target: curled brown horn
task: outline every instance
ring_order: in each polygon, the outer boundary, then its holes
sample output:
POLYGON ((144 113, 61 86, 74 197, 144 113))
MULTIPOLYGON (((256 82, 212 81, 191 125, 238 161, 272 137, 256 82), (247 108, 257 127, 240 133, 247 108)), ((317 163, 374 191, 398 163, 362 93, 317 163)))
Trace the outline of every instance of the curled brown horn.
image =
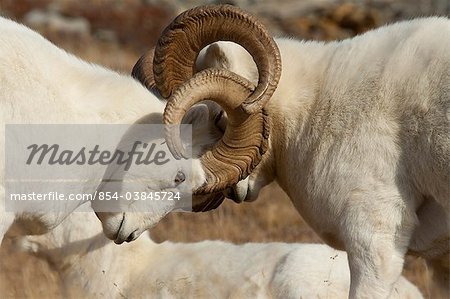
POLYGON ((254 87, 249 81, 229 71, 222 69, 207 69, 196 74, 176 90, 168 101, 164 114, 164 122, 166 126, 166 138, 168 147, 176 158, 187 157, 185 150, 181 143, 179 125, 188 109, 195 104, 204 100, 212 100, 221 105, 228 115, 228 123, 222 139, 211 149, 202 154, 200 158, 201 164, 206 175, 206 184, 198 189, 194 190, 194 194, 206 194, 223 190, 248 176, 260 161, 267 148, 269 127, 268 117, 263 109, 256 113, 250 115, 243 111, 241 103, 253 93, 254 87))
POLYGON ((177 88, 194 74, 195 62, 200 51, 207 45, 220 40, 230 41, 240 44, 251 54, 257 66, 259 74, 259 82, 254 91, 242 104, 243 110, 249 114, 261 111, 276 89, 281 73, 280 53, 276 44, 264 26, 252 15, 236 7, 228 5, 207 5, 191 9, 181 14, 165 29, 157 43, 153 63, 154 80, 163 98, 169 98, 177 88))
POLYGON ((156 91, 157 90, 153 74, 153 66, 154 52, 155 48, 151 48, 153 49, 147 51, 144 55, 141 56, 134 66, 131 73, 132 77, 138 80, 148 89, 152 91, 156 91))

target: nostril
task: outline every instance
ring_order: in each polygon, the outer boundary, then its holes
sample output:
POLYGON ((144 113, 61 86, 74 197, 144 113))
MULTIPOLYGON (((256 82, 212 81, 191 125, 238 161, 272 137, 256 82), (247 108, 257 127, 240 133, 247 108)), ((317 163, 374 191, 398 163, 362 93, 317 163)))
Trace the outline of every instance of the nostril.
POLYGON ((175 178, 175 182, 177 185, 185 181, 186 178, 184 173, 180 171, 178 171, 176 176, 175 178))
POLYGON ((126 242, 129 242, 133 241, 134 237, 134 233, 130 234, 126 240, 126 242))
POLYGON ((126 240, 127 244, 128 243, 136 239, 137 231, 136 229, 135 231, 134 231, 130 234, 126 240))

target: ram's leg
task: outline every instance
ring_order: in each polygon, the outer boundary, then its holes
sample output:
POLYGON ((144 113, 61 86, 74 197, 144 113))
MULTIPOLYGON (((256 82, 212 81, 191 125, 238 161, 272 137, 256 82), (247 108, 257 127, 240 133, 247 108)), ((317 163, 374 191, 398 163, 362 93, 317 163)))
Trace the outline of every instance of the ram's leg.
POLYGON ((428 199, 422 203, 417 212, 419 223, 415 230, 410 243, 409 250, 415 255, 421 256, 426 259, 429 275, 429 286, 428 290, 431 298, 450 298, 450 262, 449 258, 450 252, 450 219, 442 205, 438 204, 436 200, 428 199))
POLYGON ((450 298, 450 264, 449 255, 447 254, 441 258, 432 260, 427 260, 427 266, 431 275, 430 280, 430 284, 429 288, 430 294, 430 298, 450 298))
POLYGON ((373 196, 364 192, 364 194, 360 193, 358 197, 352 198, 350 206, 346 212, 346 218, 343 227, 351 274, 350 298, 389 298, 394 285, 399 278, 403 268, 404 258, 414 226, 415 220, 414 213, 410 213, 398 194, 391 192, 373 196))
POLYGON ((349 251, 349 264, 351 273, 350 298, 389 298, 394 285, 401 275, 404 260, 402 253, 397 251, 393 242, 374 237, 374 242, 376 239, 379 245, 374 245, 369 249, 359 248, 367 253, 361 252, 349 251))

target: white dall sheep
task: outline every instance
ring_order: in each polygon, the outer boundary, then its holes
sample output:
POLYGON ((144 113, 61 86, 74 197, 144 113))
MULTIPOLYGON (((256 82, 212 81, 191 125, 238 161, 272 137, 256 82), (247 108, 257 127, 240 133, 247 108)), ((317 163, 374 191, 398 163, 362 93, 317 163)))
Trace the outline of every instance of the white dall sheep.
MULTIPOLYGON (((271 40, 260 23, 248 14, 230 6, 208 6, 193 9, 180 15, 164 32, 156 48, 153 68, 155 81, 161 95, 169 99, 164 118, 166 124, 178 124, 190 106, 204 99, 214 99, 228 113, 228 124, 223 140, 200 157, 206 182, 194 187, 194 193, 201 194, 221 190, 242 180, 250 173, 248 179, 235 188, 237 201, 256 199, 259 189, 275 180, 289 196, 305 220, 330 245, 347 251, 351 273, 350 298, 387 298, 401 273, 405 255, 409 248, 428 259, 444 261, 436 273, 444 273, 442 288, 448 293, 450 185, 450 20, 442 17, 418 19, 389 25, 350 39, 328 43, 299 41, 287 39, 271 40), (218 40, 229 40, 240 44, 251 54, 229 64, 247 66, 254 60, 257 66, 246 74, 260 74, 248 80, 226 70, 205 70, 193 76, 195 57, 205 45, 218 40), (425 249, 434 252, 432 256, 425 254, 425 249), (431 248, 422 247, 425 241, 431 248), (424 238, 428 231, 433 235, 424 238), (433 226, 441 226, 437 232, 433 226)), ((186 155, 176 130, 170 130, 166 139, 174 156, 180 158, 186 155)), ((147 74, 143 71, 141 81, 145 82, 147 74)))
MULTIPOLYGON (((70 296, 87 296, 91 298, 267 298, 293 299, 304 298, 347 298, 350 282, 350 278, 346 253, 320 244, 252 243, 236 245, 220 241, 206 241, 194 243, 182 243, 164 242, 156 245, 146 233, 135 242, 118 246, 109 241, 101 232, 101 226, 93 213, 74 212, 55 229, 45 235, 24 237, 19 243, 21 247, 32 251, 39 257, 46 259, 60 275, 65 293, 70 296)), ((396 284, 392 298, 410 299, 423 298, 417 288, 402 276, 396 284)))
MULTIPOLYGON (((136 80, 131 77, 85 62, 57 47, 37 33, 22 25, 4 18, 0 18, 0 70, 1 124, 1 134, 5 136, 5 124, 109 124, 162 123, 161 115, 165 105, 136 80)), ((5 212, 5 179, 3 171, 0 175, 1 184, 0 205, 0 243, 7 230, 14 224, 10 234, 36 234, 43 233, 56 226, 73 210, 79 205, 81 201, 65 201, 65 212, 19 213, 5 212)), ((170 162, 171 166, 163 165, 163 171, 149 168, 138 170, 149 182, 146 186, 148 191, 176 187, 175 181, 179 181, 179 171, 185 172, 181 178, 187 182, 194 180, 184 165, 170 162)), ((75 186, 69 192, 80 194, 93 194, 99 188, 106 166, 100 165, 94 172, 92 166, 81 169, 78 177, 86 181, 75 186)), ((186 121, 193 124, 203 124, 195 127, 199 133, 200 139, 193 140, 200 147, 213 137, 214 131, 208 131, 206 125, 209 120, 208 110, 205 105, 195 108, 186 121)), ((119 226, 103 223, 107 228, 112 227, 118 230, 106 230, 110 238, 120 242, 136 238, 139 232, 125 236, 119 234, 119 226)), ((155 205, 152 215, 158 215, 158 219, 172 209, 172 203, 155 205)), ((0 144, 0 166, 5 167, 5 137, 0 144)), ((128 173, 134 173, 132 168, 128 173)), ((128 223, 134 223, 128 218, 128 223)), ((39 189, 32 192, 39 193, 39 189)))

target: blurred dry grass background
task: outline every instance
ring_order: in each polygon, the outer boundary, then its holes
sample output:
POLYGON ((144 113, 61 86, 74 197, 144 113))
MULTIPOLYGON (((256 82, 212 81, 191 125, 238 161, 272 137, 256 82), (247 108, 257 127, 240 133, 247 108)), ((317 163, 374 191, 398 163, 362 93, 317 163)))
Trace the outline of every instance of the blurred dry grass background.
MULTIPOLYGON (((28 24, 38 30, 59 46, 89 61, 103 65, 128 74, 140 54, 155 43, 157 36, 164 26, 179 12, 198 3, 193 1, 119 0, 0 0, 0 14, 7 16, 28 24)), ((259 15, 275 34, 326 40, 349 37, 390 21, 421 15, 439 14, 448 15, 450 10, 449 0, 393 1, 389 0, 367 1, 310 0, 306 1, 265 1, 237 0, 231 1, 259 15)), ((274 185, 268 187, 256 202, 238 205, 228 201, 215 211, 199 214, 175 213, 168 216, 149 233, 156 242, 167 240, 191 242, 209 239, 229 240, 236 243, 281 241, 286 242, 321 242, 317 235, 305 224, 283 191, 274 185)), ((58 274, 49 264, 28 254, 15 252, 7 242, 0 248, 0 298, 65 298, 58 274)), ((404 274, 426 294, 427 272, 422 259, 407 257, 404 274)))

